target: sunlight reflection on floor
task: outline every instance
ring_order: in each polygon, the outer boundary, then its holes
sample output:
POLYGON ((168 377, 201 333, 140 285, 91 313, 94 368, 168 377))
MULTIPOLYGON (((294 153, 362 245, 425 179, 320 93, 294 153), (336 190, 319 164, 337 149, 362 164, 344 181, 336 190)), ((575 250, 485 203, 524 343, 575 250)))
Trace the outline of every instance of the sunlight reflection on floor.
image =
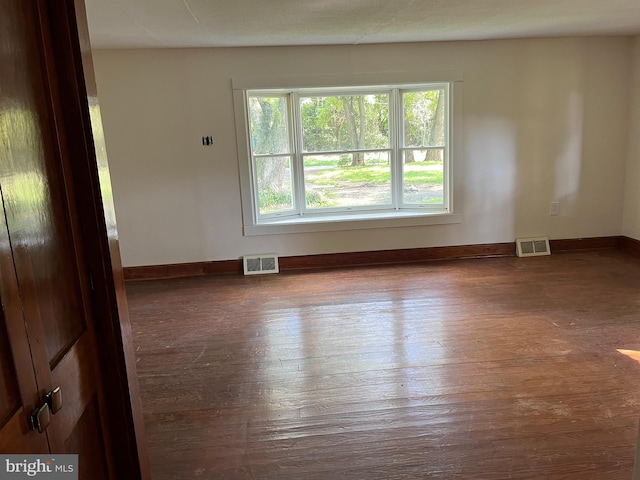
POLYGON ((617 349, 618 352, 629 357, 634 360, 635 360, 640 363, 640 351, 617 349))

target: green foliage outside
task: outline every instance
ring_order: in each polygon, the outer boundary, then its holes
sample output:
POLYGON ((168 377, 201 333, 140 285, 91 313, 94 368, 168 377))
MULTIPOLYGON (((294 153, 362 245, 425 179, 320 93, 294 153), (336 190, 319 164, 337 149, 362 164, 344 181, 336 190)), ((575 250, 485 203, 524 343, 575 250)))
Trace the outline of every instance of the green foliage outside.
POLYGON ((389 146, 388 106, 389 98, 387 93, 374 95, 332 96, 324 96, 302 97, 300 103, 300 114, 303 131, 304 151, 309 152, 385 148, 389 146))
POLYGON ((418 185, 443 185, 443 173, 442 169, 436 170, 425 170, 421 164, 412 163, 404 166, 404 178, 405 184, 418 185))
MULTIPOLYGON (((290 210, 292 207, 292 197, 290 193, 286 192, 277 191, 270 189, 262 189, 259 193, 259 207, 262 214, 272 213, 280 211, 290 210)), ((334 206, 332 202, 333 196, 330 191, 320 192, 311 191, 306 193, 306 202, 308 207, 313 208, 320 208, 334 206)))
POLYGON ((433 146, 440 146, 444 144, 444 91, 439 89, 434 90, 422 91, 411 91, 403 93, 404 113, 404 145, 408 147, 433 146))
MULTIPOLYGON (((305 174, 306 189, 306 202, 308 208, 326 208, 343 206, 332 190, 341 187, 361 188, 364 194, 368 187, 380 186, 390 183, 390 170, 389 165, 341 166, 335 160, 331 161, 325 159, 307 158, 305 162, 305 167, 323 167, 314 171, 310 171, 305 174)), ((443 185, 443 173, 440 162, 426 161, 422 162, 414 162, 404 165, 404 183, 414 188, 425 187, 436 188, 443 185)), ((288 210, 292 208, 293 200, 290 190, 283 191, 271 188, 261 188, 259 194, 259 200, 260 210, 262 214, 288 210)), ((435 198, 418 199, 415 203, 434 204, 442 203, 442 196, 435 198)))
MULTIPOLYGON (((306 175, 306 183, 320 184, 324 186, 338 186, 348 183, 353 185, 360 184, 374 185, 388 183, 390 182, 390 171, 388 166, 358 166, 350 167, 337 167, 321 171, 317 173, 306 175)), ((405 183, 409 183, 413 185, 441 185, 443 181, 443 174, 442 170, 428 170, 424 168, 422 164, 414 164, 405 165, 404 174, 405 183)))
POLYGON ((259 191, 259 207, 261 213, 270 213, 279 211, 290 210, 292 206, 292 198, 290 193, 279 191, 267 188, 264 188, 259 191))
MULTIPOLYGON (((326 167, 331 168, 337 166, 350 166, 351 162, 351 155, 348 154, 341 155, 337 161, 335 156, 319 157, 305 157, 304 162, 305 168, 310 167, 326 167)), ((389 161, 385 158, 368 158, 366 162, 367 165, 388 165, 389 161)))

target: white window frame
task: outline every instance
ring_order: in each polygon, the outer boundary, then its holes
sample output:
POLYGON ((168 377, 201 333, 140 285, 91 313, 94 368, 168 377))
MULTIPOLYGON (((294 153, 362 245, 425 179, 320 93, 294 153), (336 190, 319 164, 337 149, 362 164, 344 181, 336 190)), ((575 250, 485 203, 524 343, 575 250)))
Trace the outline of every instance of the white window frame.
MULTIPOLYGON (((341 76, 235 78, 232 81, 234 99, 244 234, 255 235, 343 230, 404 226, 460 223, 462 218, 460 189, 458 185, 458 163, 454 156, 459 156, 459 143, 461 120, 461 72, 413 73, 399 74, 372 74, 341 76), (426 205, 396 203, 392 206, 374 207, 359 207, 332 209, 305 209, 303 182, 294 189, 294 203, 301 205, 296 212, 281 213, 258 216, 257 193, 249 135, 248 104, 249 93, 290 95, 293 100, 288 102, 290 137, 297 144, 291 145, 293 182, 302 182, 302 169, 301 132, 290 130, 299 127, 299 121, 294 121, 295 110, 299 105, 297 95, 333 93, 330 88, 338 94, 347 92, 351 94, 370 93, 373 88, 390 91, 390 103, 400 101, 401 91, 420 90, 446 85, 448 103, 445 134, 447 139, 445 149, 444 194, 445 204, 436 208, 426 205)), ((390 162, 395 169, 392 173, 393 191, 402 193, 402 162, 398 160, 390 162)), ((394 129, 391 141, 402 142, 402 125, 391 121, 389 127, 394 129)), ((391 143, 389 147, 390 155, 398 154, 410 147, 391 143)))

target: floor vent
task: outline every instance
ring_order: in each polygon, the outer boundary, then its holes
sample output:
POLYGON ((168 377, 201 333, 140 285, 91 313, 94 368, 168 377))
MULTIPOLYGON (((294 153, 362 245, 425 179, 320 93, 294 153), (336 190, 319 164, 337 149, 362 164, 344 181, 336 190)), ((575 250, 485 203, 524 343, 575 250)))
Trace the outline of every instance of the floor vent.
POLYGON ((538 237, 534 238, 530 238, 516 239, 516 252, 518 257, 539 256, 551 254, 548 237, 538 237))
POLYGON ((244 274, 247 275, 260 274, 279 273, 278 258, 277 254, 263 254, 261 255, 256 255, 244 256, 243 259, 244 274))

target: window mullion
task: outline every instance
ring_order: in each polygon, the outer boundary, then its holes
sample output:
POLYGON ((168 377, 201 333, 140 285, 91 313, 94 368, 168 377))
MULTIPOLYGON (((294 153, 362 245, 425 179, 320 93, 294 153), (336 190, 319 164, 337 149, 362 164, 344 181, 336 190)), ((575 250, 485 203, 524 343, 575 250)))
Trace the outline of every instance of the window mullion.
POLYGON ((306 208, 304 178, 304 171, 302 151, 302 128, 300 116, 300 112, 299 95, 294 92, 290 94, 291 104, 291 115, 290 115, 292 126, 291 130, 292 134, 291 142, 293 149, 293 160, 292 162, 296 211, 299 215, 303 216, 306 208))
POLYGON ((249 92, 245 92, 244 98, 247 130, 248 134, 248 149, 250 165, 250 184, 252 192, 252 206, 254 219, 254 223, 257 222, 260 217, 259 196, 257 174, 256 157, 251 146, 251 135, 249 113, 249 102, 250 97, 249 92))
POLYGON ((451 132, 451 109, 452 105, 451 84, 449 83, 444 85, 444 89, 446 102, 444 112, 444 143, 443 160, 444 164, 443 173, 443 193, 444 205, 447 211, 451 213, 451 167, 450 162, 451 132))
POLYGON ((402 117, 403 113, 401 97, 398 89, 394 89, 390 92, 389 121, 391 156, 392 194, 392 206, 395 210, 399 209, 402 203, 402 186, 403 182, 402 175, 402 154, 401 150, 402 142, 402 117))

